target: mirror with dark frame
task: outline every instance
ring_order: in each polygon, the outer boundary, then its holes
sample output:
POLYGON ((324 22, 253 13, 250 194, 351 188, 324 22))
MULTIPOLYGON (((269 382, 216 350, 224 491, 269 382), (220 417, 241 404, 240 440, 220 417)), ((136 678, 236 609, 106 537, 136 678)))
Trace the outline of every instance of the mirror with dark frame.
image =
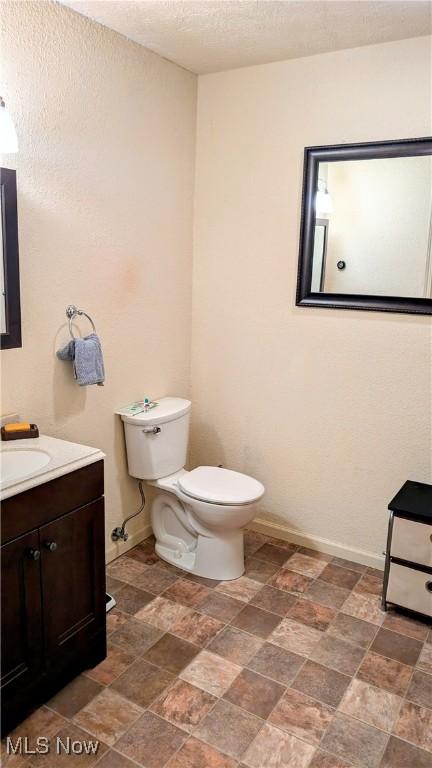
POLYGON ((16 170, 0 168, 1 230, 2 255, 1 274, 1 297, 0 314, 1 336, 1 349, 8 349, 22 346, 21 333, 20 291, 19 272, 17 201, 16 170))
POLYGON ((302 212, 296 305, 427 314, 432 314, 432 138, 406 140, 305 148, 302 212))

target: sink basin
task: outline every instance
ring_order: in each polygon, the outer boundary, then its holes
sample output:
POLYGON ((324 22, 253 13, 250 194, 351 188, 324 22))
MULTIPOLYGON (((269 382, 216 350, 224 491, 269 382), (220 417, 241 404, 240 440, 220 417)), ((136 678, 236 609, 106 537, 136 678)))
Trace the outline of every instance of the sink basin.
POLYGON ((38 438, 27 438, 11 443, 0 441, 0 501, 4 500, 42 484, 51 482, 57 478, 75 471, 93 463, 103 460, 106 456, 98 449, 93 447, 71 442, 41 434, 38 438))
POLYGON ((21 448, 16 448, 12 449, 2 449, 0 456, 0 474, 1 476, 0 487, 7 483, 31 476, 47 465, 51 460, 51 455, 45 451, 37 449, 21 448))

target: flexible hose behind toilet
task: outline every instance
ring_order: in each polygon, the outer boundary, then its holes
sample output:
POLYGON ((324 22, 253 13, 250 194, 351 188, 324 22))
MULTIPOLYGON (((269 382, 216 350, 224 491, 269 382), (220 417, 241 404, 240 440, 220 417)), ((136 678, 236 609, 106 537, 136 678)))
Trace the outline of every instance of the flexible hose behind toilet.
POLYGON ((124 521, 121 527, 115 527, 111 534, 111 539, 114 541, 122 540, 126 542, 129 536, 125 529, 128 522, 132 519, 139 515, 143 511, 146 502, 144 493, 143 488, 142 481, 139 479, 138 484, 139 491, 141 498, 141 505, 139 509, 134 513, 127 517, 124 521))

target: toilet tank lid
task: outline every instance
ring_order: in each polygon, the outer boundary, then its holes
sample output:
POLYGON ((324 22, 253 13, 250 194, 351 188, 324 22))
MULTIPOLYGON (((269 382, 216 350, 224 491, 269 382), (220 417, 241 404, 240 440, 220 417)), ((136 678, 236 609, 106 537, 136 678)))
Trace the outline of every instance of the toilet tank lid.
POLYGON ((188 495, 196 499, 224 505, 237 505, 250 503, 259 499, 265 492, 264 486, 257 480, 245 474, 223 468, 207 466, 201 466, 182 475, 178 480, 179 487, 188 495))
POLYGON ((136 425, 155 425, 175 420, 188 413, 191 408, 191 402, 186 399, 175 397, 165 397, 155 400, 157 406, 148 410, 147 412, 141 412, 134 415, 120 410, 116 413, 121 416, 123 422, 136 425))

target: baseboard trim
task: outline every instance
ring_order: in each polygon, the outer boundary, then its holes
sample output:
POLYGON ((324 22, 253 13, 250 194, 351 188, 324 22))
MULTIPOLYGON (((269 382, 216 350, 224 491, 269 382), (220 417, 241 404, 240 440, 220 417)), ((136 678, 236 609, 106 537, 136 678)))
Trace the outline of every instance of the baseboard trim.
MULTIPOLYGON (((295 544, 324 552, 328 554, 382 570, 384 569, 384 557, 367 551, 343 545, 323 538, 300 533, 282 524, 256 517, 249 526, 250 529, 275 538, 279 538, 295 544)), ((122 555, 152 534, 152 524, 148 523, 130 535, 127 542, 112 543, 106 550, 106 564, 122 555)))
POLYGON ((112 544, 106 548, 105 559, 107 564, 117 558, 124 554, 152 534, 152 529, 151 524, 147 523, 146 525, 140 528, 140 529, 129 535, 127 542, 120 541, 116 543, 112 542, 112 544))
POLYGON ((258 518, 255 518, 249 526, 250 529, 264 534, 270 536, 288 541, 298 545, 321 551, 331 555, 372 567, 382 570, 384 569, 384 557, 370 552, 340 544, 323 538, 300 533, 282 524, 258 518))

